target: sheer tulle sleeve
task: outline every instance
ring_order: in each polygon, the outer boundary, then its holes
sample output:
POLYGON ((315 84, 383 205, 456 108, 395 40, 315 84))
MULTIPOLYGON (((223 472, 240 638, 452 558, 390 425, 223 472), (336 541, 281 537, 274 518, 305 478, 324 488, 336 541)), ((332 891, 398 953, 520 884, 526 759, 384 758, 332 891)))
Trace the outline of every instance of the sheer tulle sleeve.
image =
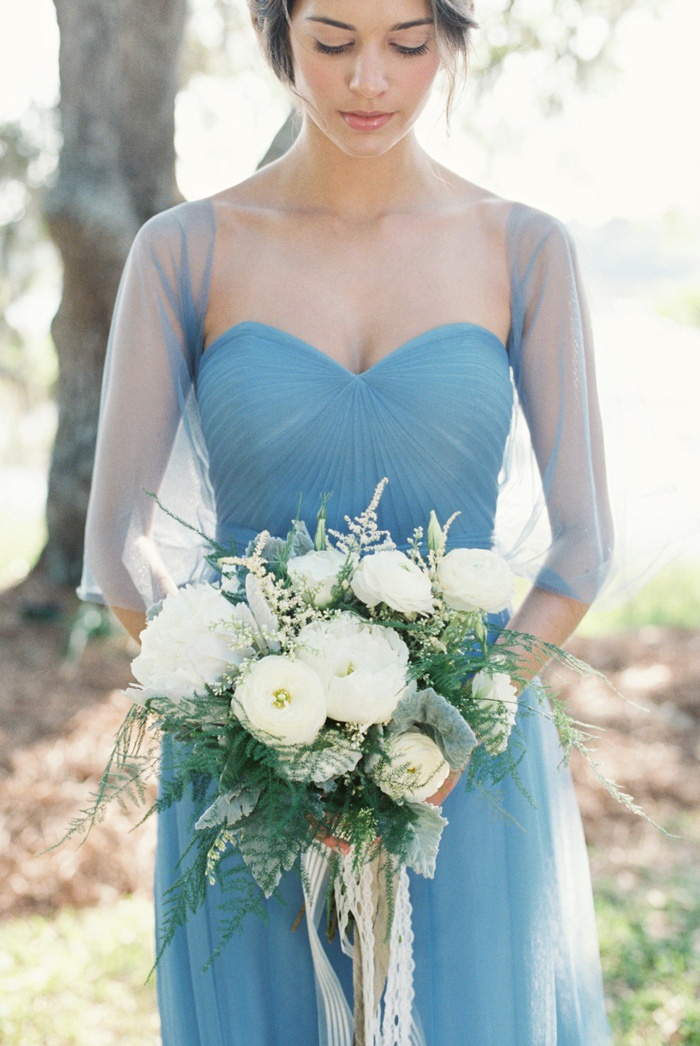
POLYGON ((574 250, 568 232, 551 216, 517 204, 510 213, 507 231, 507 246, 511 275, 511 330, 508 347, 517 398, 515 419, 506 454, 497 526, 497 545, 519 574, 530 577, 538 586, 591 604, 607 576, 612 554, 613 531, 607 494, 602 430, 596 392, 590 329, 574 250))
POLYGON ((159 510, 149 493, 157 493, 167 508, 203 532, 213 534, 213 497, 208 483, 206 453, 202 440, 193 381, 201 346, 212 259, 214 232, 212 209, 207 202, 183 204, 152 219, 137 234, 124 271, 115 308, 105 368, 94 475, 87 521, 84 573, 79 596, 129 610, 145 610, 169 590, 194 578, 202 571, 202 540, 159 510))

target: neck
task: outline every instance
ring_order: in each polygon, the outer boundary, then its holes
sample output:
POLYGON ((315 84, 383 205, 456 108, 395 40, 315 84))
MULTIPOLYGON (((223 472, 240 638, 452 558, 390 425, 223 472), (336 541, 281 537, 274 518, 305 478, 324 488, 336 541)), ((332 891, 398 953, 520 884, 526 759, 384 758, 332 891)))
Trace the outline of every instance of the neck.
POLYGON ((284 179, 287 198, 296 209, 331 215, 351 221, 365 221, 414 208, 418 203, 422 206, 434 195, 438 184, 437 166, 419 145, 412 131, 383 155, 371 157, 359 157, 346 154, 333 143, 307 118, 299 136, 280 164, 279 173, 284 179))

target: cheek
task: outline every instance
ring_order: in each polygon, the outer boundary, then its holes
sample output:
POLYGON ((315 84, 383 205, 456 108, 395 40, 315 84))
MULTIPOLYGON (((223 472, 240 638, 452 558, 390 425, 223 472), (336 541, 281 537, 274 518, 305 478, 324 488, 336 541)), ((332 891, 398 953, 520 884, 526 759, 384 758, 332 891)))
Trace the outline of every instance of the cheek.
POLYGON ((328 61, 318 61, 324 56, 317 56, 312 52, 305 51, 301 54, 295 49, 293 53, 295 76, 295 85, 301 96, 308 99, 321 97, 337 90, 339 79, 338 73, 328 61))
POLYGON ((440 67, 440 59, 436 57, 431 60, 422 62, 419 68, 415 69, 411 78, 416 95, 429 94, 437 74, 440 67))

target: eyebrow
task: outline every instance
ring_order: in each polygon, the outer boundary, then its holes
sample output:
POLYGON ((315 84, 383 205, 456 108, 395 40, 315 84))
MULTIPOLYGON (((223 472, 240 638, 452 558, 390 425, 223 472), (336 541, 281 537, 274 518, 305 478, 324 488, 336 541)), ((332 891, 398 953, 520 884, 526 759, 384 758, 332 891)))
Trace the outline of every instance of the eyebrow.
MULTIPOLYGON (((307 16, 305 20, 319 23, 351 31, 356 31, 356 27, 346 23, 325 17, 307 16)), ((433 19, 426 18, 396 24, 390 28, 389 32, 393 32, 423 25, 433 25, 433 19)))

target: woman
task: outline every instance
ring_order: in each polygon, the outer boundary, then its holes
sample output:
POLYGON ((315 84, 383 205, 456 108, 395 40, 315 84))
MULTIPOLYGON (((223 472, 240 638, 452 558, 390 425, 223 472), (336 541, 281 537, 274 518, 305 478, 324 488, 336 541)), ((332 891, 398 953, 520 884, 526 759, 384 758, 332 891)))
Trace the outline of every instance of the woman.
MULTIPOLYGON (((321 493, 331 491, 329 526, 363 510, 380 478, 389 476, 379 522, 398 538, 424 523, 431 507, 442 517, 461 511, 450 532, 450 546, 491 547, 501 475, 516 391, 541 477, 540 499, 518 537, 511 525, 510 552, 522 552, 539 516, 546 520, 545 556, 511 626, 559 645, 579 623, 607 571, 610 529, 590 345, 569 238, 550 216, 497 198, 432 162, 412 132, 441 63, 451 68, 467 51, 472 12, 469 0, 295 0, 251 0, 254 20, 275 72, 291 86, 304 119, 300 136, 287 155, 242 184, 204 201, 182 205, 146 223, 133 246, 115 313, 88 527, 85 597, 106 599, 136 637, 148 606, 201 571, 201 550, 188 543, 188 532, 156 514, 148 491, 201 530, 242 546, 263 527, 283 535, 298 510, 312 528, 321 493)), ((509 778, 489 802, 459 787, 445 800, 446 830, 434 881, 413 881, 416 1007, 427 1046, 600 1046, 608 1041, 586 860, 578 813, 551 724, 533 715, 521 721, 528 746, 520 777, 532 804, 509 778)), ((166 952, 159 967, 159 997, 165 1046, 307 1046, 334 1041, 318 1015, 308 939, 289 929, 302 901, 299 879, 290 874, 281 885, 288 907, 270 901, 268 925, 251 918, 207 973, 201 972, 216 934, 216 890, 166 952)), ((184 801, 160 817, 156 882, 158 914, 190 832, 191 805, 184 801)), ((327 951, 346 988, 351 984, 347 961, 332 944, 327 951)))

